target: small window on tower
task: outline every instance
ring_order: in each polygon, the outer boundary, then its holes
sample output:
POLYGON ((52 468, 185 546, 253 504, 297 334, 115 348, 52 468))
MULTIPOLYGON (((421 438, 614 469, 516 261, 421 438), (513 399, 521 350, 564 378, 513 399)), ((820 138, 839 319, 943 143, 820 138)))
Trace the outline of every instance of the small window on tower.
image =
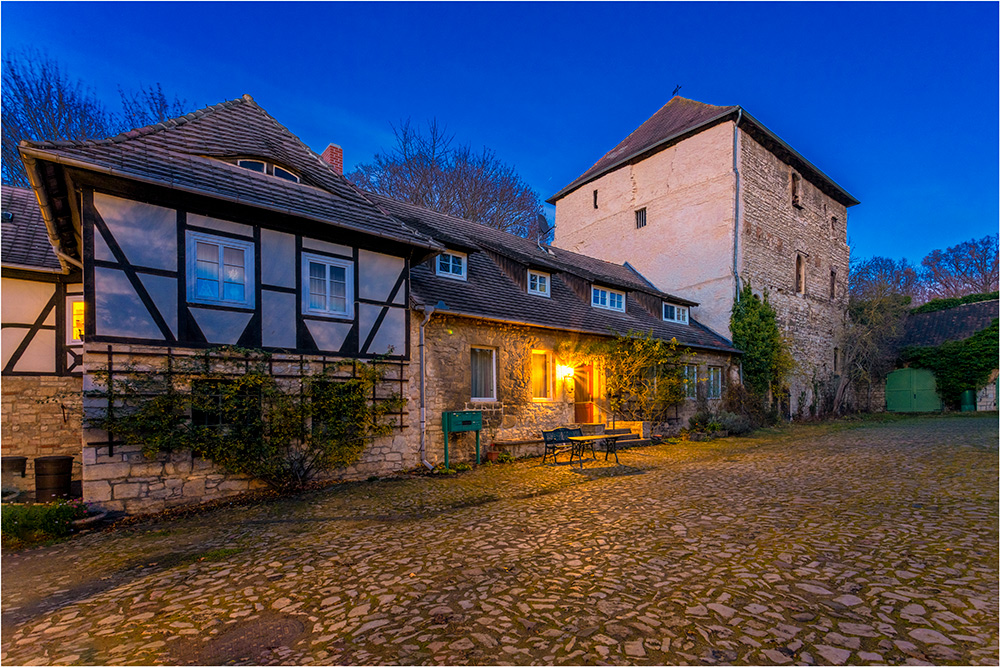
POLYGON ((593 207, 594 209, 598 209, 598 190, 594 188, 593 193, 593 207))
POLYGON ((836 286, 837 274, 836 270, 830 270, 830 298, 832 299, 836 298, 836 286))
POLYGON ((646 226, 647 223, 646 208, 642 208, 635 211, 635 218, 636 228, 640 229, 646 226))
POLYGON ((801 202, 800 191, 801 191, 800 176, 793 172, 791 175, 791 195, 792 205, 797 208, 802 208, 801 202))
POLYGON ((837 216, 832 216, 831 219, 831 233, 836 234, 838 225, 838 220, 837 216))
POLYGON ((806 281, 805 262, 803 255, 796 255, 796 264, 795 285, 796 293, 804 294, 806 289, 805 285, 806 281))

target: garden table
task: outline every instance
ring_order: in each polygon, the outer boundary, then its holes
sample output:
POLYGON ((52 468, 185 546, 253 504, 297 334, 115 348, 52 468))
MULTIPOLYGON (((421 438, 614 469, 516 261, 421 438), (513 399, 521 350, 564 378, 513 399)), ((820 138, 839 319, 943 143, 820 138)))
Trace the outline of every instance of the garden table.
POLYGON ((571 463, 574 453, 580 457, 580 464, 583 468, 583 461, 582 457, 584 449, 589 443, 592 447, 598 441, 604 441, 605 449, 605 460, 607 460, 609 452, 613 452, 618 464, 617 448, 616 441, 625 434, 600 434, 598 435, 592 435, 570 436, 568 438, 572 443, 572 447, 570 461, 571 463))

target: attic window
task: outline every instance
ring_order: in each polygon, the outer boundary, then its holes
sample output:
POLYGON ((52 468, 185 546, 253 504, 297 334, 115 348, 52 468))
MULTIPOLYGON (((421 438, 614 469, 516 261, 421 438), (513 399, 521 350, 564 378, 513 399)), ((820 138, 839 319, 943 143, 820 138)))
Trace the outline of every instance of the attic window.
POLYGON ((291 172, 279 166, 275 165, 274 168, 274 174, 276 177, 298 183, 300 180, 298 176, 291 172))
POLYGON ((592 307, 621 312, 625 312, 625 293, 623 292, 592 286, 592 307))
POLYGON ((528 285, 527 290, 529 294, 538 295, 548 297, 550 296, 550 275, 545 273, 532 270, 528 270, 528 285))
POLYGON ((662 318, 664 321, 673 322, 684 324, 688 324, 688 308, 683 306, 676 305, 664 302, 663 305, 663 314, 662 318))
POLYGON ((438 256, 436 262, 436 273, 440 276, 462 280, 466 280, 467 255, 464 253, 460 253, 452 251, 444 253, 438 256))
POLYGON ((635 210, 635 219, 636 229, 640 229, 646 226, 646 207, 635 210))
POLYGON ((296 183, 300 182, 300 178, 296 174, 289 170, 272 163, 263 160, 251 159, 237 159, 236 165, 256 172, 273 176, 296 183))

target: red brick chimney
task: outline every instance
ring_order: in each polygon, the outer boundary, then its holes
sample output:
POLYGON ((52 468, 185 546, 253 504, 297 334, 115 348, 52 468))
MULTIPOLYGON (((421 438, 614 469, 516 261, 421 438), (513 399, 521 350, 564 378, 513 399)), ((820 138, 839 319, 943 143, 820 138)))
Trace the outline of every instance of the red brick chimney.
POLYGON ((334 171, 342 176, 343 172, 343 150, 339 145, 331 144, 321 153, 321 158, 327 163, 333 167, 334 171))

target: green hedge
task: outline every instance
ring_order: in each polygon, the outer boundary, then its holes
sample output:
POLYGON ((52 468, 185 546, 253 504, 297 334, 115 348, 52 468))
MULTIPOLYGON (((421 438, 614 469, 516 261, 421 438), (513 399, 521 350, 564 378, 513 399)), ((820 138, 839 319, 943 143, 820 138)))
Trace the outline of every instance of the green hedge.
POLYGON ((962 391, 981 388, 987 383, 993 370, 997 368, 998 352, 1000 333, 999 320, 995 318, 989 327, 964 340, 948 342, 936 347, 911 347, 904 349, 901 356, 906 361, 917 367, 926 368, 934 372, 938 391, 945 403, 951 407, 959 407, 962 391))
POLYGON ((997 291, 987 293, 973 294, 960 297, 935 299, 915 308, 910 311, 911 314, 916 314, 940 311, 967 304, 993 300, 997 300, 1000 295, 997 291))

